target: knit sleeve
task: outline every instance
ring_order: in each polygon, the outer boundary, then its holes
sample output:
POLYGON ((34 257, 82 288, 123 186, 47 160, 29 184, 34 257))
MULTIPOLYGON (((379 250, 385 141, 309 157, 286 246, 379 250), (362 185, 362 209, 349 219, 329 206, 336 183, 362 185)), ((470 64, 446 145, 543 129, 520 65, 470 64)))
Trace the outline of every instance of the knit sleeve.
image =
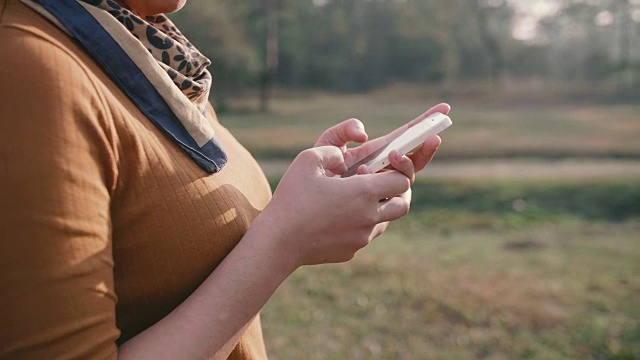
POLYGON ((113 265, 110 218, 110 199, 117 177, 115 159, 99 93, 85 74, 84 69, 64 48, 22 28, 2 26, 0 30, 0 236, 0 359, 101 359, 117 357, 116 339, 119 335, 115 319, 116 298, 113 280, 113 265))

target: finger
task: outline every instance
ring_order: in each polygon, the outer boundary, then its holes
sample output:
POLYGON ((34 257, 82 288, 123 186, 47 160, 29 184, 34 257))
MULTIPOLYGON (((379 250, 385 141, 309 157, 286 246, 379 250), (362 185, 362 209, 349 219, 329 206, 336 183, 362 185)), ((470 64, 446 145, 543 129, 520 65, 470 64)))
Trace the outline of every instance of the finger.
POLYGON ((370 174, 372 173, 369 168, 365 165, 363 164, 358 167, 357 172, 358 175, 370 174))
POLYGON ((345 179, 358 183, 354 185, 366 189, 370 189, 370 195, 377 201, 381 199, 391 198, 399 195, 407 191, 410 187, 410 180, 403 174, 397 171, 386 171, 384 172, 351 177, 345 179))
POLYGON ((340 147, 343 147, 350 142, 360 142, 358 143, 366 142, 368 137, 365 131, 364 126, 360 120, 354 119, 349 119, 338 124, 328 129, 324 132, 314 146, 324 146, 328 145, 340 147))
POLYGON ((334 146, 323 146, 306 150, 301 153, 302 156, 308 156, 313 159, 311 161, 316 161, 316 165, 326 173, 327 170, 334 174, 341 174, 345 172, 347 168, 344 159, 343 154, 340 149, 334 146))
POLYGON ((409 157, 413 163, 414 169, 416 173, 424 169, 428 163, 432 160, 437 150, 441 143, 441 138, 438 136, 433 136, 426 140, 420 148, 413 153, 409 155, 409 157))
POLYGON ((355 163, 363 159, 383 146, 388 143, 391 138, 390 135, 392 134, 387 134, 387 135, 368 141, 361 145, 356 147, 351 148, 346 152, 345 156, 345 160, 348 165, 351 166, 355 163))
POLYGON ((394 197, 380 204, 378 212, 380 221, 393 221, 398 219, 408 214, 410 209, 411 195, 411 190, 410 188, 405 192, 399 196, 394 197))
POLYGON ((389 155, 390 165, 396 170, 402 173, 410 179, 410 184, 413 184, 415 180, 415 174, 414 165, 412 161, 408 157, 403 155, 395 149, 389 155))
POLYGON ((432 114, 438 112, 447 115, 449 114, 451 110, 451 106, 447 103, 441 103, 434 106, 425 113, 432 114))
POLYGON ((382 143, 387 142, 398 137, 401 134, 409 128, 415 125, 435 113, 439 112, 445 114, 445 115, 449 113, 451 109, 450 105, 445 103, 441 103, 431 108, 424 113, 412 120, 406 124, 396 129, 390 133, 386 135, 374 140, 374 141, 378 141, 378 140, 382 143))
POLYGON ((440 104, 434 106, 413 120, 408 123, 408 127, 410 127, 416 124, 430 116, 438 112, 439 112, 446 115, 450 112, 451 108, 452 107, 448 104, 444 103, 440 103, 440 104))
POLYGON ((388 227, 389 224, 390 223, 385 221, 380 223, 375 226, 370 236, 369 242, 370 241, 381 235, 385 232, 388 227))

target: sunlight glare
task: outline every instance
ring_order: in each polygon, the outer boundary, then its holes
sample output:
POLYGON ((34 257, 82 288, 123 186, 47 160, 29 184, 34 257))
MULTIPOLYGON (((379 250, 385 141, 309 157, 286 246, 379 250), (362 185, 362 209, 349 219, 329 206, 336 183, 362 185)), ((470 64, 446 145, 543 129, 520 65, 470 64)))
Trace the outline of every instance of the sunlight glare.
POLYGON ((513 28, 512 33, 513 38, 520 41, 531 41, 535 39, 537 35, 538 31, 537 27, 537 23, 535 19, 531 17, 525 17, 516 22, 513 28))
POLYGON ((614 20, 613 14, 609 11, 604 10, 598 13, 595 19, 595 21, 597 25, 602 27, 607 26, 612 24, 614 20))

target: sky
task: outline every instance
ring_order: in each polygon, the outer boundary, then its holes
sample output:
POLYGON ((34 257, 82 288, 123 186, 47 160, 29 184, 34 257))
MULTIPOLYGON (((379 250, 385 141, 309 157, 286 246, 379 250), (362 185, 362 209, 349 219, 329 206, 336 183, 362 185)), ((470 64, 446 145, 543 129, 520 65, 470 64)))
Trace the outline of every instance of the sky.
MULTIPOLYGON (((534 42, 539 39, 539 24, 542 19, 556 15, 561 9, 562 3, 567 1, 557 0, 478 0, 483 6, 498 7, 507 2, 514 8, 516 13, 515 20, 512 27, 512 38, 526 42, 534 42)), ((607 26, 612 24, 615 16, 610 12, 605 10, 599 13, 594 20, 599 26, 607 26)), ((640 0, 628 0, 632 8, 630 15, 635 22, 640 23, 640 0)), ((570 0, 575 3, 587 3, 590 5, 600 5, 611 0, 570 0)), ((331 0, 312 0, 316 6, 326 6, 331 0)), ((397 1, 407 1, 405 0, 394 0, 397 1)))
MULTIPOLYGON (((538 33, 538 25, 541 19, 557 14, 561 9, 561 5, 562 1, 556 0, 480 0, 488 3, 501 5, 504 1, 508 1, 516 10, 516 19, 513 25, 512 31, 512 35, 515 39, 523 41, 536 41, 538 33)), ((595 23, 600 26, 608 26, 612 24, 614 19, 614 14, 606 10, 602 10, 594 19, 595 23)), ((640 23, 640 0, 628 0, 631 7, 630 15, 634 22, 640 23)), ((579 3, 581 2, 593 5, 603 4, 610 1, 602 0, 573 0, 573 2, 579 3)))
MULTIPOLYGON (((540 20, 553 15, 557 14, 560 9, 560 2, 556 0, 508 0, 513 6, 516 12, 516 16, 512 30, 512 35, 515 39, 523 41, 533 41, 537 38, 538 32, 538 25, 540 20)), ((492 0, 495 1, 503 1, 501 0, 492 0)))

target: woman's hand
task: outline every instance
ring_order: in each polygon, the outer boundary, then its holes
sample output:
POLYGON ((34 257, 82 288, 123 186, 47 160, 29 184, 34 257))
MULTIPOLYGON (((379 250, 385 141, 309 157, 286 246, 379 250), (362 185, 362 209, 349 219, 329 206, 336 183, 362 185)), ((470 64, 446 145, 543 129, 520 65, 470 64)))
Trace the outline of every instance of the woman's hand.
MULTIPOLYGON (((415 119, 390 133, 386 135, 367 142, 368 138, 363 123, 356 119, 349 119, 325 131, 314 146, 334 146, 339 148, 343 154, 345 166, 349 167, 357 161, 397 136, 408 128, 437 112, 448 114, 450 110, 450 105, 442 103, 433 107, 415 119), (360 146, 348 149, 346 145, 351 142, 366 143, 360 146)), ((426 140, 417 150, 410 154, 404 156, 397 151, 391 151, 389 158, 391 168, 395 169, 394 174, 400 172, 408 178, 411 186, 415 180, 415 173, 424 169, 434 156, 441 142, 437 135, 426 140)), ((371 232, 370 240, 384 232, 390 223, 386 220, 375 225, 371 232)), ((394 201, 400 201, 405 202, 407 213, 411 202, 411 191, 410 186, 404 193, 396 195, 394 201)), ((359 175, 369 174, 366 165, 362 165, 358 170, 359 175)), ((343 170, 335 171, 329 168, 327 175, 340 174, 343 170)), ((389 201, 385 199, 380 202, 389 201)))
MULTIPOLYGON (((443 103, 433 107, 417 118, 388 134, 367 142, 368 137, 365 131, 363 124, 357 119, 349 119, 330 128, 324 132, 317 142, 315 146, 324 146, 328 145, 335 146, 341 149, 344 154, 345 162, 348 167, 357 161, 395 137, 400 133, 436 112, 440 112, 447 115, 451 109, 449 105, 443 103), (346 148, 349 142, 365 143, 363 145, 353 148, 346 148)), ((431 161, 441 141, 437 135, 426 140, 425 143, 412 153, 407 156, 413 163, 414 171, 418 172, 425 168, 427 164, 431 161)), ((400 171, 392 162, 391 166, 400 171)))
MULTIPOLYGON (((383 231, 386 225, 377 226, 404 216, 408 212, 410 201, 410 180, 405 174, 395 171, 342 178, 332 176, 346 170, 342 152, 337 147, 325 146, 306 150, 299 154, 281 180, 270 203, 254 223, 251 228, 259 227, 268 233, 270 238, 280 239, 279 246, 284 257, 295 267, 314 264, 343 262, 351 259, 357 251, 366 245, 383 231)), ((400 161, 394 161, 396 166, 410 168, 411 161, 405 159, 400 161)))

